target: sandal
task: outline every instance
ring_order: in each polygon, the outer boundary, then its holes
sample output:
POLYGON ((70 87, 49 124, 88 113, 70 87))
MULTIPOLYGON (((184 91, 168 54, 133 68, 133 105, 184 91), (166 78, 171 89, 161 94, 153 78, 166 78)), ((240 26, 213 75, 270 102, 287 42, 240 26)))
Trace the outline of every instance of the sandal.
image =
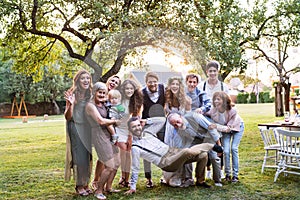
POLYGON ((92 194, 93 194, 93 190, 91 189, 87 186, 85 186, 84 189, 85 189, 87 193, 92 194))
POLYGON ((98 188, 98 183, 100 182, 96 181, 94 181, 91 183, 91 187, 93 191, 96 191, 98 188))
POLYGON ((153 188, 154 186, 154 185, 151 179, 148 179, 146 183, 146 187, 149 188, 153 188))
POLYGON ((124 180, 126 179, 122 177, 119 183, 119 186, 122 187, 129 187, 129 182, 127 182, 124 180))
POLYGON ((94 195, 97 199, 102 200, 106 200, 106 196, 101 193, 96 194, 94 195))
POLYGON ((77 185, 75 188, 77 194, 81 196, 88 196, 89 194, 84 188, 80 188, 83 189, 79 191, 79 189, 77 185))
POLYGON ((117 193, 121 192, 121 190, 115 189, 111 188, 113 189, 106 190, 105 193, 112 194, 113 193, 117 193))

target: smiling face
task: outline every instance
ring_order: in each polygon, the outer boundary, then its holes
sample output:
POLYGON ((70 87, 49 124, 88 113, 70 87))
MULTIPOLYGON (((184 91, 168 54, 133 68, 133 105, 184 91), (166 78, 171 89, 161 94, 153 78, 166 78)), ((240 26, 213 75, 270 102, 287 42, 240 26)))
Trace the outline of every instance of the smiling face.
POLYGON ((190 77, 192 78, 188 78, 186 82, 188 91, 191 92, 193 92, 198 84, 198 79, 195 77, 190 77))
POLYGON ((101 89, 100 89, 96 91, 95 96, 95 102, 96 104, 105 102, 107 99, 107 90, 101 89))
POLYGON ((85 90, 89 89, 91 82, 91 78, 89 74, 85 73, 84 73, 80 75, 79 82, 79 87, 84 90, 85 90))
POLYGON ((140 137, 142 134, 142 126, 139 120, 135 120, 135 121, 130 122, 129 127, 130 132, 135 136, 140 137))
POLYGON ((171 114, 168 119, 170 124, 173 126, 174 126, 174 128, 178 129, 183 127, 183 121, 180 115, 176 114, 171 114))
POLYGON ((180 82, 177 80, 173 80, 170 85, 170 90, 171 90, 173 94, 177 94, 179 92, 180 86, 180 82))
POLYGON ((134 93, 134 86, 131 84, 129 83, 125 85, 124 91, 126 98, 130 98, 134 93))
POLYGON ((214 107, 218 109, 220 111, 224 111, 225 107, 224 109, 224 103, 223 99, 219 96, 215 96, 215 98, 213 98, 213 103, 214 107))
POLYGON ((120 82, 120 79, 117 77, 115 76, 113 77, 108 80, 108 82, 107 86, 109 91, 113 89, 115 89, 119 86, 120 82))
POLYGON ((207 69, 206 72, 208 76, 209 79, 212 80, 217 80, 218 78, 218 71, 215 67, 211 67, 207 69))
POLYGON ((158 87, 158 80, 154 77, 148 77, 146 84, 149 90, 149 91, 153 93, 157 91, 158 87))

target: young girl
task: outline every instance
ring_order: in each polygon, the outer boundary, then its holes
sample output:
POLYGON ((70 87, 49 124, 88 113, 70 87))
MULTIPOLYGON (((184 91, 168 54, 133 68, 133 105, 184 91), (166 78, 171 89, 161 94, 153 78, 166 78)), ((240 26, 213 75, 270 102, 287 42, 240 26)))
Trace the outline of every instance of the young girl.
POLYGON ((121 166, 121 179, 118 184, 122 187, 129 187, 129 178, 131 163, 131 151, 132 137, 129 133, 128 129, 127 124, 128 119, 132 116, 141 116, 142 110, 143 100, 143 96, 138 86, 133 80, 127 79, 122 83, 120 87, 120 91, 122 95, 122 99, 121 103, 125 109, 124 117, 122 118, 122 122, 118 127, 118 132, 119 138, 117 144, 120 150, 121 166))
POLYGON ((226 178, 225 176, 226 181, 230 181, 234 183, 239 181, 238 180, 239 164, 238 149, 244 130, 244 124, 242 118, 238 115, 237 111, 233 106, 230 96, 226 93, 222 91, 218 92, 215 92, 212 99, 213 103, 213 108, 206 114, 211 117, 213 121, 218 124, 213 124, 212 128, 217 128, 218 131, 222 132, 223 136, 222 139, 224 148, 225 160, 225 170, 226 178), (230 152, 232 159, 232 167, 230 164, 230 152), (232 180, 231 177, 231 169, 232 171, 232 180))

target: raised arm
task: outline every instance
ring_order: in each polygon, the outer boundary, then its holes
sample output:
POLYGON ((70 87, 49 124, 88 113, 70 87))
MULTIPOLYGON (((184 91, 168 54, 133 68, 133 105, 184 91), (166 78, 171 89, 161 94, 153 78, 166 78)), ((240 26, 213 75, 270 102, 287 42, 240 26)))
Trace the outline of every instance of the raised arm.
POLYGON ((73 110, 75 99, 75 95, 69 90, 64 92, 64 98, 66 101, 66 106, 64 114, 65 118, 67 121, 71 120, 71 119, 73 115, 73 110))

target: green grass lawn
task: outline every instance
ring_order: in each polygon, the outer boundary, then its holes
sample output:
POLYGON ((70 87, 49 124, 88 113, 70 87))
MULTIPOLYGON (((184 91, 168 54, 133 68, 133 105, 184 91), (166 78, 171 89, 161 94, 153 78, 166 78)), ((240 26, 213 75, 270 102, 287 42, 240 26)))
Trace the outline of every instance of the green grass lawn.
MULTIPOLYGON (((96 199, 92 196, 86 197, 80 197, 75 194, 74 186, 74 182, 64 182, 65 135, 65 122, 63 116, 50 116, 48 121, 43 121, 43 117, 30 118, 27 123, 22 123, 20 119, 4 119, 0 118, 0 199, 96 199)), ((289 175, 285 177, 281 174, 277 182, 273 183, 275 169, 266 169, 264 174, 261 174, 261 166, 264 154, 263 145, 257 126, 261 122, 270 122, 284 119, 275 117, 273 104, 242 104, 237 106, 240 114, 245 122, 245 132, 240 145, 240 182, 236 184, 224 184, 223 188, 216 187, 209 189, 204 189, 196 187, 182 188, 173 188, 159 185, 159 181, 161 176, 161 171, 152 165, 153 177, 156 187, 152 189, 146 189, 144 176, 141 170, 137 193, 131 196, 125 196, 123 193, 108 195, 108 199, 271 199, 300 199, 299 192, 300 180, 300 176, 293 175, 289 175)), ((119 179, 119 171, 113 186, 118 187, 117 183, 119 179)), ((94 160, 96 160, 96 154, 94 154, 94 160)))

